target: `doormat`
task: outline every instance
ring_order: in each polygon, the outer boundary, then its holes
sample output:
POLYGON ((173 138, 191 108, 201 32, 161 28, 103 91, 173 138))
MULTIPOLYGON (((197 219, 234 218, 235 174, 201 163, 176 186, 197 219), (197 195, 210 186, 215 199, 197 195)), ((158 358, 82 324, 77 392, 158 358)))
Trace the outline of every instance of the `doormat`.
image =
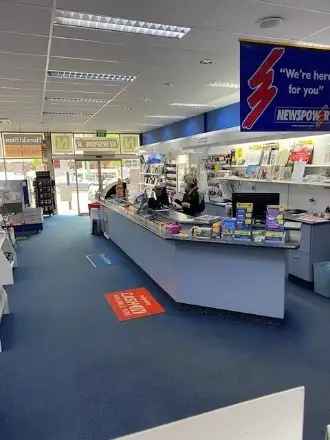
POLYGON ((130 289, 122 291, 118 291, 105 294, 106 301, 108 302, 119 321, 123 321, 140 318, 165 313, 165 309, 158 303, 146 288, 138 288, 134 289, 130 289))
POLYGON ((103 267, 111 265, 115 263, 114 259, 105 254, 94 254, 90 255, 86 255, 86 258, 89 262, 94 268, 103 267))

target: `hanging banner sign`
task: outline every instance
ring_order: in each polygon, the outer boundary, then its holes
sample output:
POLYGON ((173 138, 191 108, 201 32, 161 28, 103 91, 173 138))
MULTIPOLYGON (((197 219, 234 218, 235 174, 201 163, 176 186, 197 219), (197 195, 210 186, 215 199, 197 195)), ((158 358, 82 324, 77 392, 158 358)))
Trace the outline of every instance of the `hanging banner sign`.
POLYGON ((33 134, 15 133, 4 133, 3 136, 5 155, 8 158, 41 158, 42 156, 43 135, 40 133, 33 134))
POLYGON ((76 144, 77 150, 81 150, 85 154, 91 153, 95 153, 120 154, 120 146, 119 135, 112 135, 110 138, 108 134, 107 138, 76 138, 76 144))
POLYGON ((274 44, 240 41, 240 109, 241 131, 330 131, 330 50, 290 46, 283 44, 274 44))
POLYGON ((58 155, 68 155, 73 154, 73 134, 69 133, 57 133, 51 135, 52 146, 52 150, 53 154, 58 155))
POLYGON ((105 130, 97 130, 96 133, 96 137, 103 137, 103 138, 107 136, 107 131, 105 130))
POLYGON ((121 150, 122 154, 135 154, 140 146, 140 136, 136 134, 121 134, 120 137, 121 146, 121 150))

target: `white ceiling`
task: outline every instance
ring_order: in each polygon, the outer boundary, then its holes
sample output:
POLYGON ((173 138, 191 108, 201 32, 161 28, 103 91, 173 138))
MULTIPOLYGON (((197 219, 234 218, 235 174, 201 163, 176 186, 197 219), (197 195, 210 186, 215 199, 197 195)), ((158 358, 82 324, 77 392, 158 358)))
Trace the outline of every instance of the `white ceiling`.
POLYGON ((330 0, 197 0, 56 0, 0 0, 0 118, 9 118, 12 122, 9 130, 37 131, 41 130, 64 131, 92 131, 96 129, 119 131, 141 132, 167 123, 205 111, 194 108, 180 108, 169 106, 173 102, 197 103, 218 106, 238 101, 238 93, 231 89, 212 88, 206 85, 211 81, 239 82, 239 37, 282 39, 326 44, 330 44, 330 0), (54 8, 129 18, 135 18, 162 23, 189 26, 193 30, 182 40, 95 30, 85 30, 52 26, 51 19, 54 8), (47 65, 51 69, 106 73, 128 73, 138 75, 137 80, 124 88, 94 81, 76 81, 45 80, 47 65), (45 101, 44 97, 89 97, 109 100, 109 105, 91 104, 52 103, 45 101), (267 30, 260 29, 256 21, 264 16, 281 16, 285 20, 279 27, 267 30), (81 113, 93 115, 89 118, 42 117, 42 112, 59 113, 81 113), (151 118, 147 115, 174 115, 170 120, 151 118), (200 65, 202 58, 213 59, 213 65, 200 65), (166 82, 174 83, 172 87, 164 86, 166 82))

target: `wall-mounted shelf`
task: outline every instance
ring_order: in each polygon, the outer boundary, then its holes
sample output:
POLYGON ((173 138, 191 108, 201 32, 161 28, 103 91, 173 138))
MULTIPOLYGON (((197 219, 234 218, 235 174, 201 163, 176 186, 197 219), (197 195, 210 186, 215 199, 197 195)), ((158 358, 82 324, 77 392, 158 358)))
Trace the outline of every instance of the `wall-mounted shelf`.
POLYGON ((253 178, 235 177, 216 177, 218 178, 213 178, 214 181, 220 181, 243 182, 248 182, 246 183, 253 182, 263 184, 278 184, 295 185, 310 186, 326 188, 330 188, 330 183, 312 182, 303 182, 288 180, 269 180, 253 178))

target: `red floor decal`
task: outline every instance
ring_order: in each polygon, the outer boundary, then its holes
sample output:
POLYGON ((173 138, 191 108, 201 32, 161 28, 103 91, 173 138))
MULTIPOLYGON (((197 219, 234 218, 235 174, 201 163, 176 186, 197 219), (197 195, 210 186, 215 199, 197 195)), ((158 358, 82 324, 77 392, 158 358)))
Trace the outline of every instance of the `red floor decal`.
POLYGON ((108 303, 119 320, 122 321, 139 318, 164 313, 165 309, 158 303, 146 288, 138 288, 122 291, 118 291, 105 294, 105 297, 108 303))

